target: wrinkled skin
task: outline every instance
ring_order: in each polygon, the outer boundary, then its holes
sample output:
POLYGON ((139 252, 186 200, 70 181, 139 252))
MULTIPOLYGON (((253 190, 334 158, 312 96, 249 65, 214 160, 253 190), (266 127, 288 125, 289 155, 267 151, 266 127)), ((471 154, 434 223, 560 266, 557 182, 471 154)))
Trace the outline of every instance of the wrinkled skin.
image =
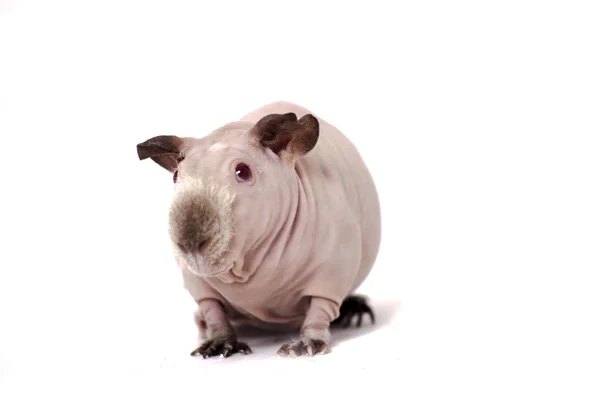
POLYGON ((277 351, 282 356, 312 355, 326 352, 330 345, 330 324, 339 318, 341 304, 367 277, 376 259, 380 242, 380 208, 374 183, 359 153, 350 141, 332 125, 301 107, 287 102, 278 102, 263 106, 237 121, 229 123, 202 137, 156 136, 138 145, 139 159, 149 158, 173 174, 175 183, 172 205, 169 211, 169 230, 175 257, 183 276, 184 286, 198 305, 196 321, 204 342, 193 353, 207 357, 252 352, 246 344, 238 341, 231 321, 271 328, 298 328, 300 336, 277 351))

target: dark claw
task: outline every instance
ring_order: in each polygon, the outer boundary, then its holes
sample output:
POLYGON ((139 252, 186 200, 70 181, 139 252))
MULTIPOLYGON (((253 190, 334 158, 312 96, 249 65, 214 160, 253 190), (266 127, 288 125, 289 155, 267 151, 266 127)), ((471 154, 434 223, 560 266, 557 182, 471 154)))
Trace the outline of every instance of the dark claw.
POLYGON ((370 307, 366 307, 368 308, 366 309, 368 314, 369 314, 372 324, 376 323, 375 322, 375 317, 373 312, 371 308, 370 307))
POLYGON ((203 343, 196 349, 189 354, 192 356, 200 355, 205 358, 221 355, 228 357, 235 353, 247 354, 251 353, 250 347, 245 343, 237 341, 233 338, 218 338, 220 339, 208 340, 203 343))
POLYGON ((340 325, 344 328, 349 327, 355 315, 357 318, 356 328, 362 326, 362 320, 364 313, 368 313, 372 323, 375 324, 375 318, 374 313, 370 306, 367 304, 367 300, 365 297, 357 295, 351 295, 344 300, 340 308, 340 316, 330 324, 335 325, 340 325))
POLYGON ((212 356, 214 352, 212 348, 208 348, 202 355, 203 358, 211 357, 212 356))
POLYGON ((197 348, 191 352, 190 355, 191 356, 195 356, 199 354, 200 352, 200 348, 197 348))
POLYGON ((235 348, 234 352, 237 353, 248 354, 252 353, 252 351, 250 347, 246 344, 243 342, 238 342, 235 344, 235 348))
POLYGON ((226 357, 230 356, 231 352, 233 351, 233 347, 230 343, 226 343, 223 347, 222 352, 223 356, 226 357))

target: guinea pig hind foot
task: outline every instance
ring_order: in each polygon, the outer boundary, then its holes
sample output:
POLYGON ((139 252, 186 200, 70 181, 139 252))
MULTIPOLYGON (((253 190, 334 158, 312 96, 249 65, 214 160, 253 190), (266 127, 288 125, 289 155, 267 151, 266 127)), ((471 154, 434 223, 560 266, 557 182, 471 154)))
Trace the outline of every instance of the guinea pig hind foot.
POLYGON ((363 314, 368 314, 373 325, 375 322, 375 315, 365 296, 359 295, 350 295, 344 299, 340 308, 340 314, 338 318, 332 321, 331 326, 334 327, 348 328, 356 315, 356 327, 360 327, 362 323, 363 314))

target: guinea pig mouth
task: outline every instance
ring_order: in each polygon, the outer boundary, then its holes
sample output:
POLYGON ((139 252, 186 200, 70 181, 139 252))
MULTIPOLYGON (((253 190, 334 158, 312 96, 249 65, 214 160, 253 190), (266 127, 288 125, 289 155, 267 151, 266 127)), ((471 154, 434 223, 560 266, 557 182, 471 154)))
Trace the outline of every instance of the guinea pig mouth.
POLYGON ((178 255, 183 259, 186 268, 191 272, 199 277, 214 277, 219 275, 228 271, 231 266, 228 266, 226 262, 208 262, 204 256, 198 253, 182 253, 178 255))
POLYGON ((226 254, 229 249, 233 235, 233 213, 232 206, 234 198, 224 185, 215 184, 210 180, 189 179, 176 190, 169 214, 169 232, 177 258, 193 273, 202 277, 215 276, 225 272, 230 268, 226 259, 226 254))

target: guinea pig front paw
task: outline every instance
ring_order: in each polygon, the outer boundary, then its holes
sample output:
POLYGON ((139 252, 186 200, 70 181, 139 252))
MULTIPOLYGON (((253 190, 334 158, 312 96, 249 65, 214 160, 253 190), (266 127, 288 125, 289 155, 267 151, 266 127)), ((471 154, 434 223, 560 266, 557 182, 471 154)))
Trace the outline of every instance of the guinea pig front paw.
POLYGON ((289 356, 295 358, 301 355, 313 356, 313 354, 322 354, 326 353, 328 347, 328 343, 322 339, 314 338, 299 338, 292 341, 281 346, 277 353, 280 356, 284 357, 289 356))
POLYGON ((219 338, 206 340, 203 344, 189 354, 192 356, 200 355, 204 358, 221 355, 224 357, 228 357, 233 353, 249 354, 252 352, 250 348, 246 343, 238 341, 234 338, 228 337, 226 338, 219 338))

